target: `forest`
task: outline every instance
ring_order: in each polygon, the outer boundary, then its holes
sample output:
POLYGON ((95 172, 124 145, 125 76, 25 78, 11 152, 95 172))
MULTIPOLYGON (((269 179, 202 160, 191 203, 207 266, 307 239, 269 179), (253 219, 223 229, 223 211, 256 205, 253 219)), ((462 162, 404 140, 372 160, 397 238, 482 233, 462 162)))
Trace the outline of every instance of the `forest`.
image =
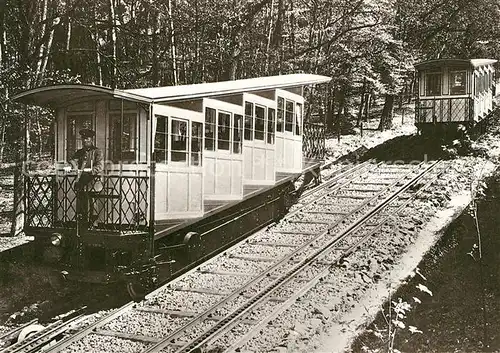
POLYGON ((19 146, 22 124, 28 124, 30 148, 37 151, 50 151, 51 113, 31 106, 28 110, 9 100, 14 94, 31 88, 53 84, 74 83, 93 84, 116 88, 131 88, 187 84, 301 72, 332 76, 331 84, 308 92, 307 100, 312 109, 305 113, 323 115, 330 131, 343 119, 360 120, 370 99, 377 97, 384 103, 380 118, 379 129, 390 128, 392 107, 411 99, 415 81, 413 64, 421 60, 441 58, 500 58, 500 1, 493 0, 0 0, 0 96, 1 108, 0 135, 0 162, 10 162, 19 146))

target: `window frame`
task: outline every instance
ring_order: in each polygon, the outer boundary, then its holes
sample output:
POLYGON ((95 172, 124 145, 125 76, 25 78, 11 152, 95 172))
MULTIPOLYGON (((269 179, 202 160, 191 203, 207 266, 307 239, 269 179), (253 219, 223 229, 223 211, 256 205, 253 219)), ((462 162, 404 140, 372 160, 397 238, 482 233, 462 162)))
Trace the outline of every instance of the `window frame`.
MULTIPOLYGON (((77 151, 83 147, 81 136, 79 134, 79 130, 86 128, 90 129, 95 130, 95 115, 94 111, 66 111, 65 132, 65 147, 66 159, 70 160, 77 151), (69 136, 70 120, 71 118, 75 119, 75 129, 74 134, 71 135, 72 139, 74 139, 74 145, 70 151, 69 136), (76 117, 81 117, 86 116, 90 118, 90 125, 88 126, 85 125, 85 121, 78 127, 77 121, 82 119, 76 117)), ((96 141, 96 137, 94 135, 93 142, 95 146, 96 141)), ((73 140, 71 144, 73 146, 73 140)))
POLYGON ((233 114, 230 112, 224 110, 218 109, 217 108, 216 119, 216 137, 217 135, 216 142, 215 151, 220 152, 232 154, 232 150, 233 120, 233 114), (228 115, 229 117, 229 123, 227 127, 229 128, 228 135, 229 139, 228 140, 220 140, 219 137, 220 137, 219 130, 221 126, 222 125, 219 125, 220 120, 219 120, 221 115, 228 115), (226 142, 228 147, 227 149, 223 148, 219 148, 219 144, 221 141, 225 141, 226 142))
POLYGON ((155 114, 156 124, 155 138, 154 145, 154 149, 155 163, 167 165, 169 164, 168 144, 169 134, 168 135, 169 129, 169 116, 161 114, 155 114), (158 124, 158 118, 166 119, 163 124, 164 128, 164 132, 159 132, 163 136, 163 140, 165 148, 161 150, 163 154, 164 159, 160 161, 158 159, 158 154, 156 146, 156 141, 159 135, 158 128, 161 124, 158 124))
POLYGON ((296 103, 294 100, 288 99, 285 98, 284 115, 284 131, 285 133, 294 134, 295 122, 295 115, 296 103), (291 121, 289 124, 287 121, 287 113, 290 113, 291 117, 291 121), (289 102, 292 108, 292 110, 291 111, 287 110, 287 106, 289 102), (291 130, 287 130, 287 125, 290 125, 291 130))
POLYGON ((244 108, 243 135, 243 139, 246 141, 253 141, 254 139, 255 125, 255 104, 252 102, 245 100, 244 103, 244 108), (251 120, 251 127, 249 130, 247 127, 247 121, 251 120), (247 109, 247 105, 251 105, 250 114, 252 115, 249 115, 247 109))
POLYGON ((467 94, 467 70, 461 69, 457 69, 455 70, 450 70, 449 73, 449 94, 452 95, 463 95, 467 94), (462 90, 456 93, 454 92, 453 91, 454 86, 452 86, 454 82, 454 76, 458 74, 464 75, 463 76, 463 85, 457 87, 463 87, 463 92, 462 90))
POLYGON ((425 96, 441 96, 443 93, 443 73, 440 71, 437 71, 433 72, 429 72, 425 73, 425 85, 424 90, 425 96), (431 77, 438 77, 439 79, 439 84, 437 85, 439 88, 439 93, 435 93, 430 91, 430 87, 431 77))
POLYGON ((277 99, 276 120, 276 127, 275 132, 278 133, 284 133, 285 131, 284 126, 285 128, 285 98, 281 96, 278 96, 277 99), (280 102, 282 103, 281 108, 280 106, 280 102), (280 115, 281 117, 281 123, 280 122, 280 115), (281 130, 280 128, 279 130, 280 125, 281 124, 281 130))
MULTIPOLYGON (((169 121, 169 131, 168 136, 169 136, 168 140, 169 146, 169 158, 168 163, 177 166, 189 166, 190 141, 190 123, 189 125, 190 120, 171 115, 169 121), (185 150, 174 150, 172 147, 172 140, 174 136, 177 136, 177 134, 174 135, 173 125, 175 120, 186 124, 185 144, 186 148, 185 150), (174 152, 181 153, 185 153, 185 161, 174 161, 172 157, 174 152)), ((181 136, 183 135, 178 135, 181 136)))
POLYGON ((265 105, 258 104, 253 102, 254 112, 253 116, 254 126, 253 130, 254 136, 253 140, 256 141, 266 142, 267 128, 267 110, 265 105), (257 130, 257 119, 262 120, 262 124, 263 130, 257 130), (263 118, 257 118, 257 108, 262 109, 263 114, 263 118), (262 138, 257 138, 257 132, 262 133, 262 138))
POLYGON ((125 164, 134 164, 136 160, 139 161, 138 156, 140 143, 138 140, 139 126, 138 117, 139 113, 138 110, 123 110, 123 112, 115 110, 108 111, 108 138, 107 145, 108 149, 106 158, 116 164, 120 163, 125 164), (130 131, 129 148, 128 152, 123 150, 123 143, 124 135, 121 133, 125 131, 121 125, 121 117, 123 113, 124 122, 127 115, 134 115, 136 119, 129 119, 130 128, 133 126, 133 135, 130 131), (120 132, 117 134, 120 135, 119 142, 121 149, 121 151, 116 148, 116 141, 114 133, 114 116, 118 117, 117 121, 120 132), (129 153, 132 152, 134 156, 133 161, 128 162, 128 158, 124 160, 119 157, 125 153, 129 153), (117 152, 121 155, 115 157, 113 153, 117 152), (133 149, 130 148, 130 142, 133 141, 133 149), (133 124, 130 124, 130 120, 133 120, 133 124))

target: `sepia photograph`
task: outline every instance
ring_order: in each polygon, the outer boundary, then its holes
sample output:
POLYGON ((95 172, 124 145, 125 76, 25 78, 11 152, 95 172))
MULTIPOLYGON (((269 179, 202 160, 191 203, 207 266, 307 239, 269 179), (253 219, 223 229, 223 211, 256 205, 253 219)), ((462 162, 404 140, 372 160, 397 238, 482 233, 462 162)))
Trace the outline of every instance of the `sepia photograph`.
POLYGON ((500 352, 500 110, 500 0, 489 0, 0 0, 0 353, 423 353, 500 352))

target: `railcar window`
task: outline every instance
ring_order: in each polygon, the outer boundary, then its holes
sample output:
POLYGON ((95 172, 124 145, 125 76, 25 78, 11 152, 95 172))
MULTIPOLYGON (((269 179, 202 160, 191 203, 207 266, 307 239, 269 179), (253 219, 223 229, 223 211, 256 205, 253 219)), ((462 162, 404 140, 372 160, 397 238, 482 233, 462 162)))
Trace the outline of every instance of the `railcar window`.
POLYGON ((109 113, 110 121, 109 154, 110 153, 109 159, 113 161, 113 163, 119 163, 120 159, 124 163, 133 163, 136 159, 136 128, 137 112, 132 113, 123 113, 123 118, 121 113, 109 113))
POLYGON ((231 120, 231 116, 229 113, 219 112, 218 117, 218 133, 217 150, 230 150, 230 138, 231 120))
POLYGON ((292 101, 286 100, 285 111, 285 131, 293 132, 294 114, 294 102, 292 101))
POLYGON ((171 132, 170 136, 171 148, 171 162, 187 162, 187 154, 188 142, 187 129, 188 125, 187 121, 173 118, 171 120, 171 132))
POLYGON ((216 111, 215 109, 207 107, 205 113, 205 150, 215 151, 215 134, 216 128, 215 130, 216 111))
POLYGON ((234 116, 234 120, 233 124, 234 128, 233 133, 233 153, 237 153, 235 154, 241 153, 242 147, 241 149, 242 139, 242 119, 243 119, 242 115, 235 114, 234 116))
POLYGON ((451 95, 455 95, 466 94, 466 71, 451 71, 450 74, 450 93, 451 95))
POLYGON ((264 141, 265 131, 265 108, 261 106, 256 105, 255 108, 255 140, 260 140, 264 141))
POLYGON ((284 124, 284 98, 280 97, 278 97, 277 106, 277 126, 276 131, 279 132, 283 132, 284 124))
POLYGON ((271 108, 268 108, 268 115, 267 134, 267 143, 270 144, 274 144, 275 140, 275 109, 271 108))
POLYGON ((80 138, 79 131, 82 129, 92 129, 93 114, 73 114, 68 116, 67 123, 67 132, 66 137, 67 145, 66 154, 68 160, 73 156, 76 151, 82 147, 81 136, 80 138))
POLYGON ((429 96, 441 95, 441 87, 442 77, 441 73, 430 73, 426 75, 426 95, 429 96))
POLYGON ((302 119, 302 104, 298 103, 296 105, 296 110, 295 114, 296 118, 295 129, 295 135, 301 135, 302 119))
POLYGON ((191 165, 196 166, 200 166, 202 159, 202 123, 198 122, 192 122, 191 139, 191 165))
POLYGON ((168 162, 168 119, 166 116, 162 116, 156 115, 157 123, 156 127, 155 142, 155 159, 157 163, 167 164, 168 162))
POLYGON ((253 126, 254 114, 253 103, 247 102, 245 102, 245 120, 244 135, 244 139, 247 140, 253 140, 253 126))

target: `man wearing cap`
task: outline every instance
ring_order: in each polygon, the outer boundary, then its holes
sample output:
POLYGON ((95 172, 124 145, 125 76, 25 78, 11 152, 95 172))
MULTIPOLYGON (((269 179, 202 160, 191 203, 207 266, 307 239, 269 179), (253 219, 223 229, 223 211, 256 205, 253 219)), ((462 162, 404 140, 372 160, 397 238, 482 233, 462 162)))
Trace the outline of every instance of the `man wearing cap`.
POLYGON ((79 181, 80 187, 81 189, 85 186, 97 176, 98 176, 102 173, 104 165, 102 151, 93 145, 93 139, 95 135, 95 131, 88 129, 83 129, 78 132, 81 135, 83 147, 77 151, 69 161, 73 169, 77 169, 82 171, 79 181))
POLYGON ((88 191, 100 192, 102 188, 101 174, 104 167, 102 151, 93 145, 93 140, 95 133, 93 130, 87 129, 83 129, 78 132, 81 137, 83 146, 81 149, 77 150, 69 162, 72 166, 67 168, 70 168, 82 171, 75 186, 80 202, 80 207, 78 207, 85 220, 88 220, 88 191))

